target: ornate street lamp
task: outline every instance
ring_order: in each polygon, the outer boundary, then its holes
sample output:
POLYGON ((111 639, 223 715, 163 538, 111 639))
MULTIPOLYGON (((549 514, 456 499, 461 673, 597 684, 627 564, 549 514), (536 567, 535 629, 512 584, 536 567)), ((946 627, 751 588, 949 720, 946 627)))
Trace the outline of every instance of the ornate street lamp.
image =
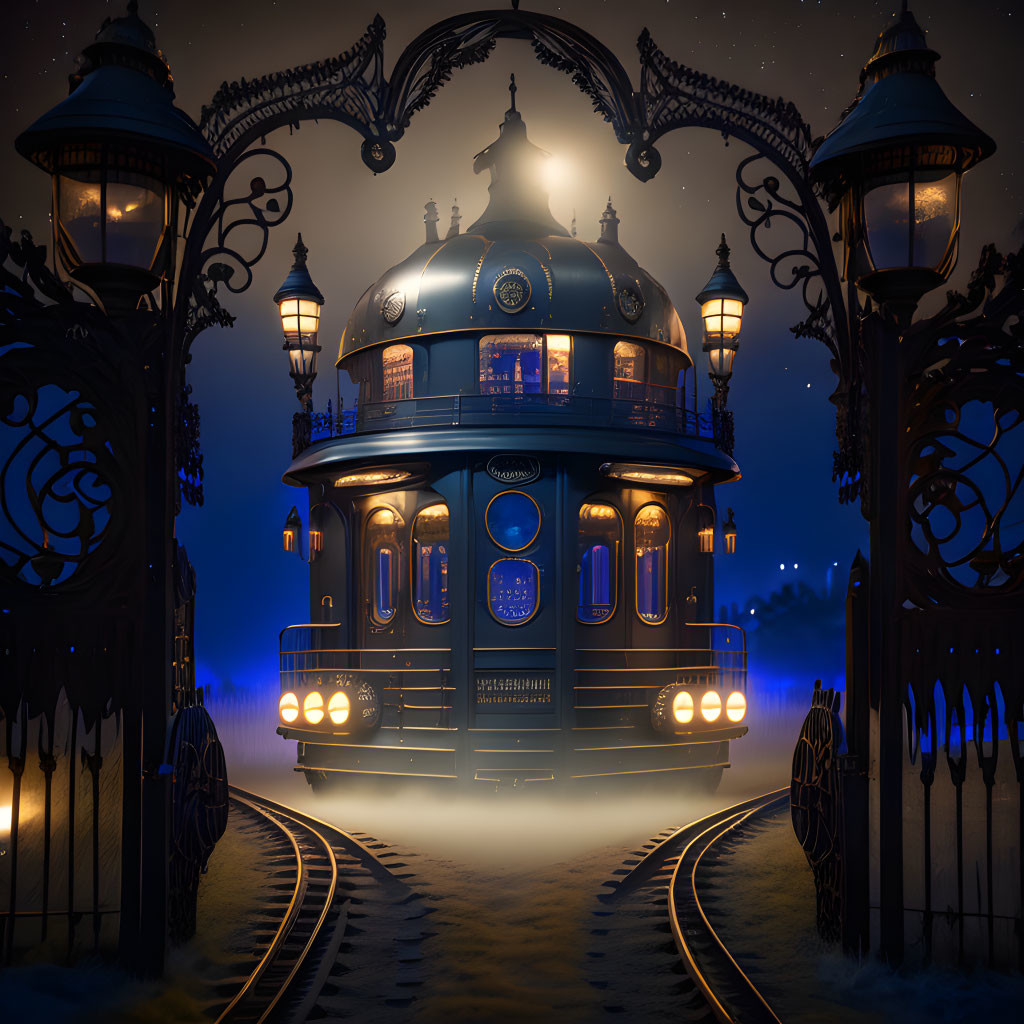
POLYGON ((274 296, 274 302, 278 304, 285 341, 283 346, 289 357, 289 372, 295 384, 297 395, 305 413, 312 408, 312 385, 317 373, 318 337, 320 310, 325 303, 324 297, 314 283, 306 266, 307 250, 299 233, 294 250, 295 260, 290 272, 274 296))
POLYGON ((142 296, 165 283, 167 300, 174 271, 179 200, 191 204, 216 169, 215 155, 193 121, 173 104, 172 78, 151 31, 137 16, 137 4, 132 2, 125 17, 106 21, 83 54, 83 66, 70 78, 71 94, 16 138, 17 151, 53 176, 52 217, 55 249, 65 274, 111 313, 134 310, 142 296))
POLYGON ((716 251, 719 261, 711 277, 695 300, 700 303, 704 330, 703 350, 708 356, 710 377, 715 389, 715 404, 720 409, 724 409, 727 400, 729 380, 732 374, 732 365, 738 347, 744 306, 749 300, 731 269, 729 261, 730 250, 722 233, 720 244, 716 251))
POLYGON ((863 69, 861 91, 855 106, 818 148, 810 163, 813 178, 824 188, 831 210, 840 207, 840 223, 845 245, 845 275, 877 301, 889 307, 904 326, 923 295, 946 281, 956 264, 960 217, 961 180, 964 172, 995 151, 995 143, 950 102, 935 79, 935 63, 939 55, 928 47, 924 33, 904 4, 899 20, 879 36, 875 51, 863 69))

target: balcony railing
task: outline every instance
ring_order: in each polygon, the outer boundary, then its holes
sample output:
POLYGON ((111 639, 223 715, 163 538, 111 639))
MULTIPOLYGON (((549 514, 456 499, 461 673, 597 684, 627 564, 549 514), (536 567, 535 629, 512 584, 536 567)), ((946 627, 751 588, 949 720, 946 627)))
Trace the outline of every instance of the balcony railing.
POLYGON ((451 395, 404 399, 388 402, 365 403, 352 410, 334 412, 330 401, 324 412, 310 414, 308 435, 298 426, 295 445, 300 452, 308 444, 336 437, 402 429, 523 423, 532 426, 577 426, 654 431, 713 441, 718 447, 726 449, 727 435, 723 415, 713 415, 710 407, 702 413, 676 405, 643 400, 602 398, 549 394, 523 394, 519 395, 451 395))

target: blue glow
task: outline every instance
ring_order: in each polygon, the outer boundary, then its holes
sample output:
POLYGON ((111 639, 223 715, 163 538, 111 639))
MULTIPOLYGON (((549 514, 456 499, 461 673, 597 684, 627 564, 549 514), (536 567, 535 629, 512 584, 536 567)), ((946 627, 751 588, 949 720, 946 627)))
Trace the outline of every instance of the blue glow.
POLYGON ((506 492, 499 495, 491 502, 486 514, 487 527, 495 543, 508 550, 517 551, 522 550, 529 545, 537 533, 540 525, 540 512, 534 501, 521 492, 506 492))
POLYGON ((584 551, 581 559, 579 581, 578 616, 581 621, 594 623, 604 621, 611 616, 613 608, 612 579, 611 562, 608 545, 594 544, 584 551))
POLYGON ((539 573, 536 566, 526 559, 501 558, 490 567, 488 578, 488 602, 492 614, 498 622, 508 625, 515 625, 524 622, 534 614, 538 606, 539 573))

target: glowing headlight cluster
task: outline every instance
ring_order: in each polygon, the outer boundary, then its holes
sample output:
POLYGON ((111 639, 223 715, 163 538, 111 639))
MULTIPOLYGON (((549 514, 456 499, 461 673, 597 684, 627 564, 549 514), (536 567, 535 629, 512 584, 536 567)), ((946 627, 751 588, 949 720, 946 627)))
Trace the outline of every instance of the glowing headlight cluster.
POLYGON ((287 692, 281 695, 279 702, 279 713, 282 721, 289 724, 293 722, 298 718, 299 712, 298 700, 296 694, 292 692, 287 692))
MULTIPOLYGON (((324 694, 317 689, 306 694, 301 707, 302 714, 308 724, 317 725, 323 722, 325 715, 324 694)), ((348 694, 340 690, 333 693, 326 706, 326 714, 334 725, 343 725, 349 718, 351 706, 348 694)), ((285 692, 279 700, 279 712, 281 720, 288 725, 299 719, 300 710, 299 697, 293 692, 285 692)))

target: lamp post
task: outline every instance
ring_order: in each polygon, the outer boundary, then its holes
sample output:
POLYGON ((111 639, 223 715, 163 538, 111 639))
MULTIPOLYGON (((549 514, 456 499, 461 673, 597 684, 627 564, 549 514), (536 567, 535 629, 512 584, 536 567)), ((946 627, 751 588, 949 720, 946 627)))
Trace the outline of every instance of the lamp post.
POLYGON ((320 311, 326 300, 311 279, 306 263, 308 251, 299 233, 293 252, 295 259, 290 272, 274 296, 274 302, 278 305, 284 337, 284 348, 289 358, 289 371, 295 385, 298 398, 304 412, 309 413, 312 407, 312 386, 317 374, 317 356, 321 350, 318 341, 320 311))
POLYGON ((714 400, 716 412, 725 411, 733 363, 738 348, 744 308, 749 300, 731 269, 729 260, 730 250, 723 232, 717 252, 718 263, 712 275, 695 300, 700 303, 704 339, 702 348, 708 357, 710 377, 715 390, 714 400))

